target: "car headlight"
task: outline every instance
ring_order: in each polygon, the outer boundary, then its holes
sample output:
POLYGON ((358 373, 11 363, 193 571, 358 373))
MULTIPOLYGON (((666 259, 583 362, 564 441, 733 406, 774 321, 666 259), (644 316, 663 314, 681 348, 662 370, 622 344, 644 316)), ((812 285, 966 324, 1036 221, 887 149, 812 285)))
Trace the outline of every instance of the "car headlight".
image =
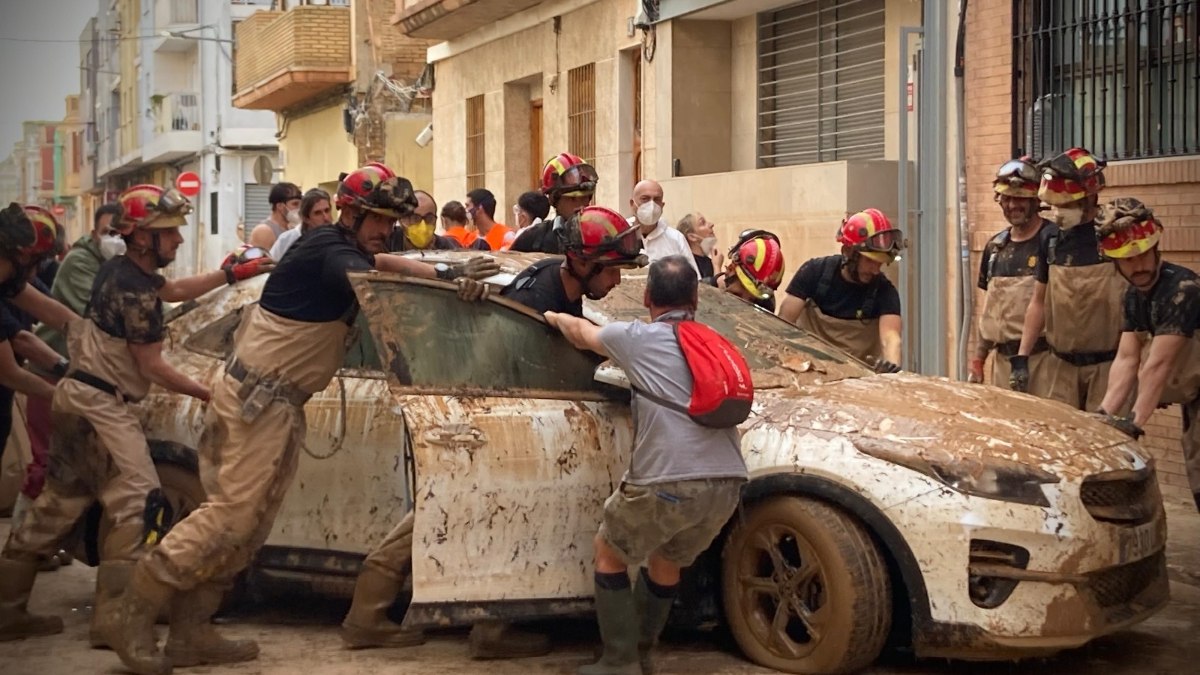
POLYGON ((997 500, 1046 507, 1051 506, 1041 486, 1060 482, 1060 477, 1041 469, 1017 462, 996 458, 984 460, 959 457, 947 452, 922 452, 916 449, 907 449, 875 439, 859 438, 854 440, 855 447, 865 454, 918 471, 962 493, 997 500))

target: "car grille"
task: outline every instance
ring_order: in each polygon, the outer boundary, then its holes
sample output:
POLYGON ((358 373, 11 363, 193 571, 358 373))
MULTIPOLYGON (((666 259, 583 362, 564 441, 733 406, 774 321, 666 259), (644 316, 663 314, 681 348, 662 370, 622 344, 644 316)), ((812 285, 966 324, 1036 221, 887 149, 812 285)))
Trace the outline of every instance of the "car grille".
POLYGON ((1088 511, 1096 520, 1126 525, 1136 525, 1150 521, 1158 512, 1161 507, 1161 498, 1154 470, 1148 467, 1140 471, 1118 471, 1091 476, 1083 480, 1080 491, 1081 500, 1088 511))
MULTIPOLYGON (((1088 586, 1099 606, 1106 609, 1131 603, 1150 587, 1160 583, 1166 577, 1165 558, 1165 551, 1161 551, 1156 554, 1135 562, 1088 574, 1088 586)), ((1155 604, 1151 598, 1151 602, 1142 604, 1155 604)))

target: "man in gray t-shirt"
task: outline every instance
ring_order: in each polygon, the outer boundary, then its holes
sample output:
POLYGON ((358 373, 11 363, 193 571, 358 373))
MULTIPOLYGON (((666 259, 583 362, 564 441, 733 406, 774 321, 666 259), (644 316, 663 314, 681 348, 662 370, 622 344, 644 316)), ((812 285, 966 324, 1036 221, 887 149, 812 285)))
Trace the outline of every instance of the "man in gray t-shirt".
MULTIPOLYGON (((736 428, 716 429, 698 425, 688 415, 634 393, 635 444, 631 464, 619 488, 606 500, 603 520, 595 540, 595 601, 605 653, 597 663, 580 668, 581 675, 651 672, 650 651, 667 619, 683 568, 691 564, 710 544, 735 510, 747 473, 736 428), (649 568, 642 568, 636 591, 631 588, 627 568, 648 558, 649 568), (645 607, 639 618, 637 606, 645 607)), ((692 377, 675 335, 673 322, 693 318, 698 302, 698 281, 689 261, 681 256, 668 256, 650 264, 645 301, 652 322, 616 322, 600 328, 581 318, 547 311, 545 319, 577 347, 607 356, 623 368, 633 387, 686 409, 691 397, 692 377)))

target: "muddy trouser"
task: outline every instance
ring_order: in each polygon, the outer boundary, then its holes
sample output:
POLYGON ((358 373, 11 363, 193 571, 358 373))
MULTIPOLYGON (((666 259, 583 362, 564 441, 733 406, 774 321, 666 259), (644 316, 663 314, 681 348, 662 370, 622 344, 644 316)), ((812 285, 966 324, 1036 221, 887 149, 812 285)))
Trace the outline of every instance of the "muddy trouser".
MULTIPOLYGON (((1029 374, 1029 383, 1027 393, 1043 398, 1050 398, 1050 368, 1051 356, 1048 351, 1035 351, 1029 358, 1028 364, 1029 374)), ((1011 373, 1010 356, 1003 353, 999 348, 992 353, 992 383, 996 386, 1007 390, 1011 389, 1010 380, 1011 373)), ((1014 348, 1011 353, 1016 353, 1014 348)))
POLYGON ((214 387, 199 448, 200 472, 207 500, 178 523, 143 559, 142 566, 157 580, 179 591, 186 591, 205 583, 228 584, 248 565, 269 535, 283 499, 295 475, 300 447, 305 433, 305 419, 302 407, 278 399, 269 403, 251 424, 242 419, 242 402, 237 395, 239 383, 226 373, 214 387))
POLYGON ((374 568, 395 580, 402 580, 411 572, 413 531, 414 525, 414 511, 409 511, 402 519, 368 554, 362 565, 374 568))
MULTIPOLYGON (((21 489, 21 493, 33 501, 40 493, 44 485, 50 444, 52 424, 52 402, 37 396, 29 396, 26 405, 26 426, 32 456, 32 460, 27 467, 21 489)), ((43 377, 45 381, 53 386, 59 381, 55 378, 43 377)))
POLYGON ((10 533, 2 554, 5 558, 31 560, 56 553, 79 519, 98 498, 113 527, 102 543, 100 555, 104 561, 135 561, 142 555, 146 533, 144 517, 148 495, 159 487, 159 481, 140 422, 126 404, 112 395, 73 380, 65 380, 56 388, 51 421, 55 430, 51 438, 45 487, 29 509, 22 523, 10 533))
POLYGON ((1085 365, 1076 365, 1065 360, 1055 353, 1049 361, 1048 368, 1050 387, 1049 398, 1060 401, 1080 410, 1094 412, 1100 408, 1106 392, 1109 373, 1112 363, 1112 359, 1085 365))
POLYGON ((1200 509, 1200 396, 1181 406, 1183 430, 1181 443, 1184 456, 1186 474, 1199 511, 1200 509))

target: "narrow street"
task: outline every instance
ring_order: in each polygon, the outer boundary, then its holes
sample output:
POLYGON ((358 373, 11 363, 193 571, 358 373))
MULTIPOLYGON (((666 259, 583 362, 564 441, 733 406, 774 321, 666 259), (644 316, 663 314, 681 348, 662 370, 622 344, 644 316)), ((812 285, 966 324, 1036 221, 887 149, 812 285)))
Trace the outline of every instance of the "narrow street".
MULTIPOLYGON (((336 630, 349 604, 345 601, 295 596, 288 598, 272 598, 237 610, 222 628, 235 637, 258 640, 263 654, 258 661, 234 667, 193 668, 182 671, 215 675, 236 673, 276 675, 310 672, 332 675, 359 673, 411 673, 415 675, 486 672, 492 675, 568 674, 590 659, 597 640, 593 623, 586 621, 561 622, 543 628, 551 632, 557 649, 546 658, 481 663, 468 659, 464 628, 434 632, 425 646, 404 650, 349 651, 342 649, 336 630)), ((1132 629, 1099 639, 1081 649, 1050 658, 1017 663, 912 662, 893 655, 865 672, 874 675, 963 673, 1042 675, 1101 672, 1110 675, 1190 672, 1200 654, 1200 578, 1193 573, 1200 568, 1200 517, 1189 504, 1174 498, 1167 503, 1170 527, 1169 556, 1172 601, 1164 611, 1132 629)), ((65 633, 51 637, 0 644, 0 671, 7 675, 75 675, 123 672, 114 653, 88 649, 86 642, 95 570, 77 563, 38 578, 31 607, 34 611, 59 614, 66 621, 65 633)), ((730 675, 774 672, 747 663, 724 632, 669 634, 659 660, 661 673, 730 675)), ((0 536, 8 536, 8 519, 0 522, 0 536)))

